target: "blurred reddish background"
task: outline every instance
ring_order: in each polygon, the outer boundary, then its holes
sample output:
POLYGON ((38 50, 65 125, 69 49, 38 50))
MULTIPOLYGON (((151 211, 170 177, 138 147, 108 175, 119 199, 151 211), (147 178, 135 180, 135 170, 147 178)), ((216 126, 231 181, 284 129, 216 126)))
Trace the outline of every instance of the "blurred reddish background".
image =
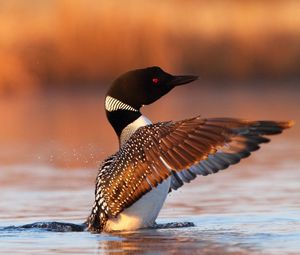
POLYGON ((156 1, 104 1, 90 0, 84 1, 52 0, 32 1, 13 0, 9 1, 0 1, 0 90, 2 94, 34 88, 93 86, 100 86, 102 81, 110 80, 116 75, 129 69, 154 65, 158 65, 174 72, 189 72, 200 74, 204 80, 296 80, 300 78, 300 1, 183 1, 178 0, 156 1))
MULTIPOLYGON (((59 164, 65 167, 96 167, 99 161, 117 149, 118 143, 113 131, 107 122, 103 108, 104 94, 111 81, 123 71, 157 64, 170 73, 198 74, 202 79, 188 86, 179 88, 143 111, 154 121, 182 119, 200 114, 204 116, 228 116, 255 119, 294 119, 300 121, 299 93, 300 63, 300 1, 201 1, 159 0, 147 1, 55 0, 7 0, 0 3, 0 164, 34 163, 59 164)), ((300 137, 300 130, 297 125, 281 138, 285 145, 300 137)), ((292 144, 293 155, 298 151, 292 144)))

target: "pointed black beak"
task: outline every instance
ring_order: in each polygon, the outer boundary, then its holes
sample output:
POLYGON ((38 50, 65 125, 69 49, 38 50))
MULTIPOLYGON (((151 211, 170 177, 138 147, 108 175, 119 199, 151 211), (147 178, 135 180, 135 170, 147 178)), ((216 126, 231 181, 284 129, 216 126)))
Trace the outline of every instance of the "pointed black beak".
POLYGON ((189 83, 198 79, 198 76, 188 75, 182 75, 180 76, 173 76, 171 80, 168 82, 168 86, 169 85, 176 87, 175 86, 183 85, 189 83))

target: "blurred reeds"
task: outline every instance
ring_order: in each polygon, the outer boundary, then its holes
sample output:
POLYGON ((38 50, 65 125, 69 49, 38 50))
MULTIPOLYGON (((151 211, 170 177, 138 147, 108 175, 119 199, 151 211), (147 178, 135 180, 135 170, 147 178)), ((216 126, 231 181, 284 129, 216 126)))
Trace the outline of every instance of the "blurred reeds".
POLYGON ((0 1, 0 94, 10 92, 53 87, 98 86, 102 83, 129 69, 154 65, 158 65, 171 72, 186 72, 199 74, 203 79, 212 80, 298 80, 300 76, 300 1, 170 1, 113 1, 79 0, 71 1, 65 0, 21 1, 14 0, 10 1, 0 1))

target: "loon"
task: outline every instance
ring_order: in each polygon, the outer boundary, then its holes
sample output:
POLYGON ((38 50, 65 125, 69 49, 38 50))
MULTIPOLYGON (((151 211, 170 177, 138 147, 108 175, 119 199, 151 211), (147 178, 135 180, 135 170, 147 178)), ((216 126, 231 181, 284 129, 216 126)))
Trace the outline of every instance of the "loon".
POLYGON ((105 108, 107 117, 119 139, 119 151, 105 159, 101 165, 96 179, 95 198, 91 213, 87 220, 87 227, 89 231, 98 233, 103 232, 134 230, 153 226, 169 192, 176 190, 200 175, 204 176, 215 173, 237 163, 243 158, 249 157, 250 153, 260 148, 259 144, 271 141, 264 136, 278 134, 293 125, 293 121, 254 121, 232 118, 203 118, 199 116, 179 121, 167 121, 153 124, 150 120, 141 113, 141 108, 154 102, 176 87, 194 81, 199 77, 191 75, 172 75, 164 71, 160 67, 154 66, 130 71, 122 75, 113 82, 105 98, 105 108))

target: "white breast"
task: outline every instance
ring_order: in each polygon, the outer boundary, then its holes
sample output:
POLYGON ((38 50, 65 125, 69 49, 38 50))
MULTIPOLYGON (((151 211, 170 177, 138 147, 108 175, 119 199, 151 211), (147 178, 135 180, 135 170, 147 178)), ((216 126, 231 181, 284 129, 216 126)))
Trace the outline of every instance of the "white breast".
POLYGON ((118 215, 117 218, 108 220, 105 227, 105 231, 109 231, 134 230, 142 228, 146 228, 154 225, 156 219, 160 211, 167 196, 170 186, 170 178, 169 178, 146 194, 131 206, 118 215))
MULTIPOLYGON (((130 207, 126 209, 115 218, 113 219, 109 219, 105 227, 105 231, 135 230, 136 229, 149 227, 153 225, 161 209, 169 191, 170 185, 170 177, 142 197, 130 207)), ((143 115, 123 129, 120 137, 121 147, 130 137, 139 127, 148 125, 152 124, 150 120, 143 115)))
POLYGON ((122 146, 131 136, 137 129, 143 126, 149 125, 153 123, 146 117, 142 115, 137 119, 125 127, 122 131, 120 137, 120 146, 122 146))

